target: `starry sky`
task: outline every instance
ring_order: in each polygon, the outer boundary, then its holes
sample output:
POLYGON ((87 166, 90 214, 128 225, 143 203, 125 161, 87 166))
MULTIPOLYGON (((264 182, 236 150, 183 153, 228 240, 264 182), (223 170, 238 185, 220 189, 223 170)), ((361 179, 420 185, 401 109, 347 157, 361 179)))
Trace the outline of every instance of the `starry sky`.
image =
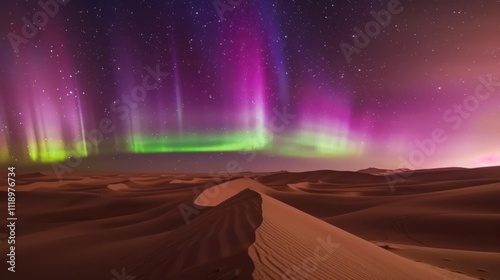
POLYGON ((43 0, 46 5, 29 0, 5 3, 0 20, 1 41, 0 58, 0 163, 39 167, 59 164, 80 170, 203 171, 223 170, 236 163, 241 169, 258 171, 330 169, 353 170, 373 166, 383 168, 427 168, 447 166, 471 167, 500 165, 500 46, 500 1, 431 0, 415 1, 408 0, 358 1, 228 0, 68 1, 43 0))

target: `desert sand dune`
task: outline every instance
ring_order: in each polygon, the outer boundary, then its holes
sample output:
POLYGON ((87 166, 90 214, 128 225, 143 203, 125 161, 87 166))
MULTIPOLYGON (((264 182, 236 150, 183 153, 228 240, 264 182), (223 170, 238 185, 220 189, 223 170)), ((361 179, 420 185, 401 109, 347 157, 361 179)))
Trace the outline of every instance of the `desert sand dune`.
POLYGON ((196 198, 194 202, 195 204, 205 206, 215 206, 237 194, 246 189, 250 189, 258 192, 266 194, 275 192, 275 191, 258 182, 246 177, 233 180, 211 187, 200 193, 196 198))
MULTIPOLYGON (((426 258, 413 258, 418 260, 485 279, 500 279, 500 271, 489 265, 489 269, 478 267, 471 262, 465 261, 458 265, 452 261, 440 261, 441 249, 460 250, 464 252, 470 252, 468 260, 472 260, 476 256, 481 259, 476 253, 484 252, 489 256, 485 262, 486 266, 494 258, 500 260, 498 235, 499 229, 500 199, 500 168, 494 168, 429 170, 418 171, 406 178, 404 182, 397 184, 394 195, 388 195, 388 185, 376 182, 369 184, 359 184, 359 181, 346 182, 343 187, 335 188, 335 184, 317 183, 319 178, 311 178, 309 185, 305 182, 297 186, 303 194, 303 200, 298 199, 293 191, 273 197, 335 225, 367 240, 410 244, 427 250, 426 258), (354 197, 338 198, 339 190, 345 192, 349 190, 356 193, 354 197), (309 194, 319 194, 324 197, 320 199, 309 194), (374 200, 365 200, 370 197, 374 200), (329 200, 323 198, 328 196, 329 200)), ((279 188, 279 184, 295 183, 297 179, 286 180, 285 176, 278 174, 271 181, 269 176, 263 180, 275 188, 279 188)), ((413 254, 404 254, 405 250, 394 250, 395 253, 412 258, 413 254)), ((326 174, 320 174, 324 179, 326 174)))
POLYGON ((177 179, 170 181, 170 183, 175 184, 195 184, 204 183, 212 181, 212 179, 208 178, 194 178, 187 180, 183 180, 177 179))
POLYGON ((498 279, 498 274, 494 272, 498 270, 498 265, 500 257, 500 253, 485 252, 477 251, 459 250, 435 248, 421 246, 417 246, 383 243, 375 243, 378 245, 401 256, 415 260, 419 262, 431 263, 435 266, 440 267, 446 267, 448 270, 455 271, 476 277, 479 279, 498 279))
MULTIPOLYGON (((18 189, 22 194, 16 204, 18 217, 17 258, 30 269, 19 268, 16 279, 111 279, 123 270, 139 279, 219 279, 324 279, 470 279, 500 279, 500 243, 498 237, 500 230, 500 168, 460 169, 418 170, 394 187, 394 192, 389 188, 383 175, 377 175, 323 170, 300 173, 248 173, 217 177, 205 174, 72 174, 62 182, 49 173, 31 173, 24 177, 20 175, 18 189), (314 259, 319 237, 338 245, 327 251, 319 251, 319 259, 314 259)), ((0 229, 0 250, 7 250, 6 236, 0 229)), ((0 186, 0 194, 5 196, 6 186, 0 186)), ((5 279, 7 271, 1 270, 0 278, 5 279)))
MULTIPOLYGON (((266 195, 262 195, 262 225, 257 228, 255 242, 250 246, 249 253, 255 265, 254 279, 292 279, 303 277, 311 279, 471 279, 451 272, 408 260, 386 251, 370 243, 341 230, 266 195)), ((216 206, 223 201, 229 202, 234 195, 234 191, 226 187, 220 194, 225 200, 212 202, 211 206, 216 206)), ((232 184, 241 186, 250 185, 249 179, 231 181, 232 184)), ((261 188, 254 184, 253 188, 261 188)))

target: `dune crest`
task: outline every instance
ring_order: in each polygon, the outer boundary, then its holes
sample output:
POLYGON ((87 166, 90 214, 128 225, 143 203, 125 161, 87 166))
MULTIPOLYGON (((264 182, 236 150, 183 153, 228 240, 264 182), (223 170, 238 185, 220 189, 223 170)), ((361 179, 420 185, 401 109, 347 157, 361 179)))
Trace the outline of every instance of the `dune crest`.
POLYGON ((196 205, 205 206, 216 206, 225 201, 236 195, 242 191, 248 189, 256 191, 264 194, 272 192, 272 190, 266 186, 250 178, 245 177, 230 181, 208 188, 199 194, 196 198, 194 202, 196 205))
MULTIPOLYGON (((260 194, 262 198, 262 222, 255 232, 256 240, 250 247, 248 252, 254 263, 253 279, 381 279, 407 279, 411 280, 430 279, 474 279, 466 276, 403 258, 362 239, 331 225, 266 195, 260 194)), ((212 201, 212 206, 221 204, 224 199, 228 204, 239 189, 249 185, 257 189, 263 187, 258 182, 252 183, 250 179, 246 178, 233 181, 223 189, 220 185, 219 196, 212 201)))

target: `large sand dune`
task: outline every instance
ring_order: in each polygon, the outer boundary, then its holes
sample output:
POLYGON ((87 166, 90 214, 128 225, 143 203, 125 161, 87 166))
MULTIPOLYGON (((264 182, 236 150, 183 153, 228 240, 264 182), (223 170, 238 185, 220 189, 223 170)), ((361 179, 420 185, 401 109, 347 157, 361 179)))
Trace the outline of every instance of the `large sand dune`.
MULTIPOLYGON (((49 173, 35 173, 18 176, 17 227, 17 272, 13 274, 4 269, 0 270, 0 279, 126 279, 125 274, 140 279, 399 279, 500 279, 500 240, 500 168, 450 169, 416 171, 391 188, 387 185, 384 173, 374 169, 362 172, 314 171, 301 173, 237 174, 231 177, 215 178, 201 174, 75 174, 60 182, 49 173)), ((0 230, 0 252, 7 252, 6 231, 0 230)), ((1 195, 6 196, 6 186, 0 186, 1 195)), ((2 209, 0 219, 5 220, 6 209, 2 209)))

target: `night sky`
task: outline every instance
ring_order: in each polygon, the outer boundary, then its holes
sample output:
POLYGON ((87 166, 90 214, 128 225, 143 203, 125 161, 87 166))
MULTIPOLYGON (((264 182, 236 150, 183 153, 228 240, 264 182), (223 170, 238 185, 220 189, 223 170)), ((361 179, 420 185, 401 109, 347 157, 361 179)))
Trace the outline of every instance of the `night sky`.
POLYGON ((44 9, 36 0, 10 2, 3 5, 0 20, 1 41, 0 58, 0 164, 38 166, 70 165, 72 170, 190 171, 218 171, 236 162, 244 170, 264 170, 359 169, 371 166, 386 168, 426 168, 446 166, 470 167, 500 165, 500 82, 500 9, 500 1, 445 0, 441 1, 332 1, 254 0, 118 1, 72 0, 63 5, 50 0, 44 9))

